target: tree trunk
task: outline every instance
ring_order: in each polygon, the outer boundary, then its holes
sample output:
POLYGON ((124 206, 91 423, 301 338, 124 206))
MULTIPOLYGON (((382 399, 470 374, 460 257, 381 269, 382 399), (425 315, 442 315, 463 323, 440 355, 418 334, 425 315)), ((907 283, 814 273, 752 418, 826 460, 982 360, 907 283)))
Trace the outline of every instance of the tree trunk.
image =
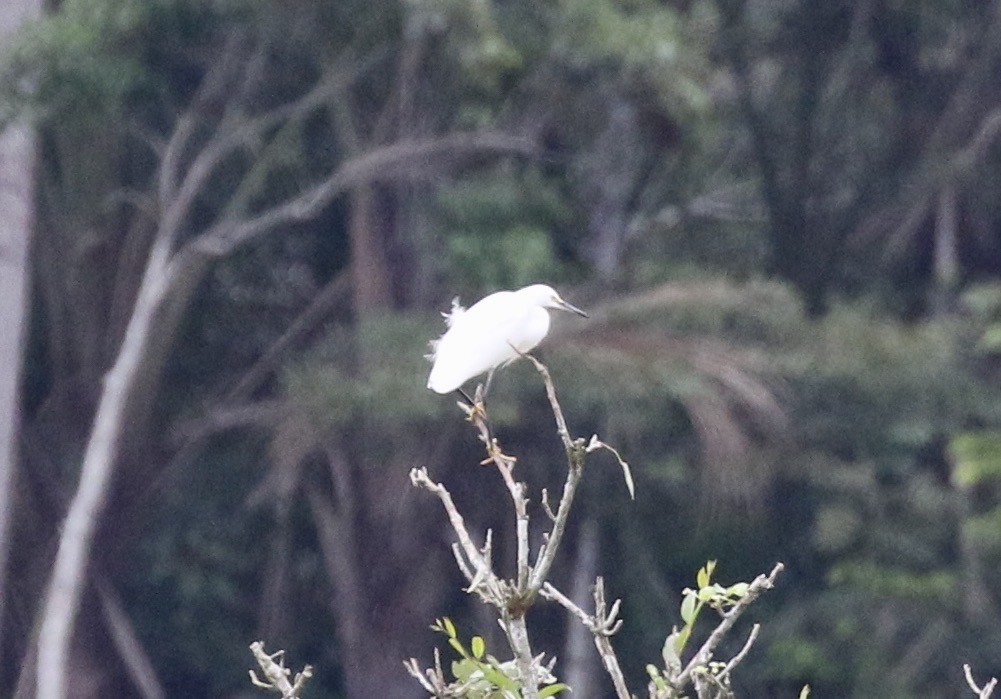
POLYGON ((169 287, 168 263, 170 256, 170 238, 161 237, 151 251, 144 278, 118 357, 105 378, 103 390, 82 464, 79 484, 64 522, 52 574, 43 604, 38 644, 37 698, 42 699, 62 699, 67 696, 69 670, 71 665, 70 648, 75 622, 86 584, 86 575, 96 529, 108 498, 113 473, 124 431, 126 406, 135 381, 144 360, 154 318, 169 287))
POLYGON ((334 497, 322 496, 316 487, 306 490, 332 589, 331 604, 341 649, 339 656, 343 671, 345 697, 421 697, 420 687, 403 671, 402 659, 418 654, 436 640, 427 628, 438 612, 444 586, 441 572, 447 565, 438 546, 431 508, 422 508, 417 493, 406 479, 406 465, 368 463, 355 469, 340 448, 329 452, 334 497), (382 492, 382 512, 373 507, 373 490, 382 492), (386 496, 395 489, 401 493, 399 499, 386 496))
MULTIPOLYGON (((0 134, 0 258, 0 326, 5 330, 0 336, 0 364, 4 369, 0 374, 0 494, 0 649, 3 645, 5 603, 8 599, 6 569, 10 547, 14 483, 18 453, 17 447, 20 423, 19 401, 23 359, 23 346, 28 320, 28 290, 29 268, 28 253, 34 218, 34 194, 36 151, 34 135, 26 125, 13 124, 0 134)), ((24 23, 39 16, 41 12, 41 0, 17 0, 0 5, 0 41, 24 23)))
POLYGON ((944 186, 939 195, 934 232, 933 262, 935 283, 932 292, 932 311, 938 315, 947 315, 953 307, 960 274, 960 267, 958 251, 958 208, 956 186, 951 184, 944 186))
POLYGON ((619 268, 625 245, 628 226, 635 193, 641 182, 644 144, 640 131, 638 109, 622 95, 613 95, 610 99, 606 126, 595 142, 591 159, 585 163, 581 175, 585 183, 588 205, 588 231, 584 251, 589 261, 604 280, 610 281, 619 268))
MULTIPOLYGON (((606 694, 607 680, 602 679, 601 665, 592 634, 577 618, 568 615, 568 627, 563 656, 566 662, 565 680, 572 689, 574 699, 598 699, 606 694)), ((598 573, 599 559, 599 537, 598 526, 594 519, 589 518, 582 525, 578 538, 569 597, 584 610, 591 611, 594 606, 593 590, 598 573)))
POLYGON ((351 212, 349 226, 352 254, 351 261, 354 284, 355 312, 359 318, 367 314, 388 309, 391 305, 391 292, 386 251, 382 239, 378 206, 379 198, 375 185, 362 185, 352 191, 350 199, 351 212))

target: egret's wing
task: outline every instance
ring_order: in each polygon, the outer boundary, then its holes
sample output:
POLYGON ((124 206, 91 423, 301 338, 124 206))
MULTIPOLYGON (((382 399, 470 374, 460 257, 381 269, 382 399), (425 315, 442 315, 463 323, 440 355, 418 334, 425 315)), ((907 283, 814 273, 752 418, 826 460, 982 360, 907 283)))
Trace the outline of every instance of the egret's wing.
POLYGON ((522 324, 521 315, 511 312, 518 309, 508 302, 512 292, 498 292, 485 298, 454 319, 447 332, 439 339, 434 348, 434 364, 428 382, 429 387, 441 393, 456 389, 466 381, 517 356, 509 340, 522 324))
POLYGON ((500 291, 486 297, 463 312, 455 301, 452 313, 446 317, 447 330, 441 338, 432 344, 433 365, 428 381, 428 387, 440 393, 446 393, 458 388, 467 381, 493 368, 506 363, 535 347, 545 336, 549 327, 549 315, 545 309, 512 291, 500 291))
MULTIPOLYGON (((471 371, 476 366, 482 366, 472 377, 516 355, 511 348, 512 341, 525 321, 524 313, 521 307, 512 303, 515 298, 514 292, 500 291, 483 298, 455 319, 447 335, 453 336, 448 345, 455 348, 456 354, 463 354, 471 371)), ((453 360, 461 359, 456 355, 453 360)))
POLYGON ((442 393, 454 390, 470 379, 517 356, 508 343, 492 332, 484 332, 477 327, 457 325, 448 331, 438 342, 434 354, 434 364, 429 379, 429 387, 442 393))

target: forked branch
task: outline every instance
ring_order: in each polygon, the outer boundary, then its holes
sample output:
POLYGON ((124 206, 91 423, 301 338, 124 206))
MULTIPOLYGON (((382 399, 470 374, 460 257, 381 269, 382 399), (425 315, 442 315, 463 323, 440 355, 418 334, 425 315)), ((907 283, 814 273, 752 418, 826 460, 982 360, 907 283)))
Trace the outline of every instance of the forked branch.
MULTIPOLYGON (((708 665, 717 647, 739 618, 747 609, 763 592, 773 589, 778 576, 784 569, 783 563, 777 563, 768 575, 760 574, 750 583, 746 593, 734 606, 724 613, 719 623, 682 671, 673 681, 676 688, 682 688, 691 681, 694 672, 708 665)), ((742 650, 736 657, 736 662, 731 661, 735 666, 742 655, 746 655, 746 650, 742 650)), ((751 643, 756 635, 752 633, 751 643)))
MULTIPOLYGON (((567 455, 567 473, 560 501, 555 512, 544 502, 552 525, 535 557, 535 565, 530 564, 530 538, 527 485, 515 479, 516 459, 506 454, 493 434, 479 392, 473 406, 460 405, 486 448, 486 457, 482 463, 496 466, 509 494, 516 520, 517 561, 515 575, 511 580, 502 579, 493 571, 489 558, 489 539, 483 550, 477 549, 446 487, 431 480, 425 467, 411 470, 411 482, 435 494, 443 505, 459 541, 452 547, 459 567, 470 583, 467 591, 475 592, 498 609, 499 620, 514 656, 514 665, 522 694, 529 699, 539 696, 539 685, 548 673, 542 663, 542 656, 533 656, 525 617, 547 580, 566 529, 575 495, 583 473, 584 462, 589 450, 583 438, 572 439, 547 368, 529 355, 525 355, 535 366, 543 380, 556 423, 558 433, 567 455)), ((436 696, 442 696, 441 676, 437 668, 422 673, 414 661, 407 663, 408 671, 436 696)), ((617 602, 610 613, 617 614, 617 602)))
POLYGON ((978 686, 972 675, 972 670, 970 664, 964 664, 963 667, 965 678, 971 690, 981 699, 990 699, 998 683, 998 679, 993 677, 982 687, 978 686))

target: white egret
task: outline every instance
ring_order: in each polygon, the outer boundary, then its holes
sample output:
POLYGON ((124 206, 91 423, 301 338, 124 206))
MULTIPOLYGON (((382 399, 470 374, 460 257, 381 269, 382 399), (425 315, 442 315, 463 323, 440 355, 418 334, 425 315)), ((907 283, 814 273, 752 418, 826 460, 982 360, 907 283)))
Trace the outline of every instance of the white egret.
POLYGON ((498 291, 483 298, 468 309, 463 309, 455 299, 451 313, 445 314, 447 329, 443 336, 431 344, 433 365, 426 387, 440 394, 458 390, 467 380, 489 371, 491 376, 494 369, 515 359, 537 346, 548 333, 550 322, 548 309, 566 310, 587 318, 586 313, 563 300, 555 290, 548 285, 536 284, 513 291, 498 291))

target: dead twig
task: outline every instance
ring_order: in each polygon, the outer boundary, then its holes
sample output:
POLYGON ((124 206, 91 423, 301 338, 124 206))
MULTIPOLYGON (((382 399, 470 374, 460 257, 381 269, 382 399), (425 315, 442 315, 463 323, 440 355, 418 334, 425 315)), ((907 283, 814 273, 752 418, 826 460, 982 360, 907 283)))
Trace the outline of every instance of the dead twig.
POLYGON ((291 670, 284 666, 284 650, 280 650, 272 654, 265 653, 263 641, 256 641, 249 646, 264 675, 265 679, 261 680, 253 670, 249 671, 251 682, 257 687, 273 691, 280 694, 285 699, 299 699, 304 685, 313 676, 313 669, 312 665, 307 665, 290 680, 291 670))
POLYGON ((979 699, 990 699, 998 683, 998 679, 993 677, 982 687, 978 686, 972 675, 972 670, 970 664, 964 664, 963 668, 966 681, 973 692, 978 695, 979 699))

